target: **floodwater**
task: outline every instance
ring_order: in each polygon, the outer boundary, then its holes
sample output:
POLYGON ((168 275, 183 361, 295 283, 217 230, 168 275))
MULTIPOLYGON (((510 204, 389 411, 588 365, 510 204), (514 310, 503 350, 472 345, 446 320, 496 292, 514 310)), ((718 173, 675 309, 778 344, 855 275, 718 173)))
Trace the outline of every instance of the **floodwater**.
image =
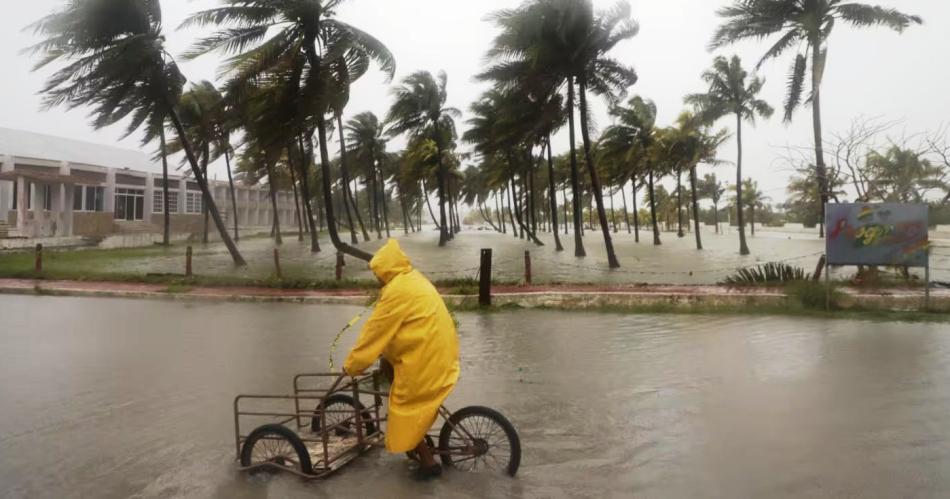
MULTIPOLYGON (((288 393, 294 373, 325 370, 328 347, 337 329, 359 311, 358 307, 275 304, 202 304, 104 299, 6 296, 0 300, 0 497, 192 497, 196 498, 429 497, 664 497, 947 497, 950 486, 950 326, 799 318, 604 314, 521 311, 487 314, 459 314, 463 378, 448 402, 450 409, 478 403, 505 412, 520 432, 524 453, 518 478, 450 472, 432 484, 411 482, 405 458, 374 451, 326 481, 308 482, 286 475, 260 480, 235 471, 231 401, 237 393, 288 393)), ((350 334, 337 356, 343 356, 354 337, 350 334)))
MULTIPOLYGON (((716 234, 709 230, 702 232, 704 251, 696 251, 693 233, 679 239, 675 233, 662 233, 662 246, 653 246, 650 231, 641 231, 641 242, 637 243, 634 236, 622 230, 612 235, 622 269, 609 270, 601 233, 594 231, 587 231, 584 241, 588 257, 575 258, 573 236, 560 235, 566 251, 556 253, 551 233, 541 233, 544 248, 513 237, 489 231, 465 230, 445 248, 438 248, 438 232, 433 230, 407 235, 399 231, 393 232, 416 266, 435 279, 470 278, 477 276, 481 248, 493 248, 493 278, 518 281, 524 277, 524 251, 531 251, 533 280, 537 283, 591 283, 614 284, 645 283, 672 284, 716 284, 739 268, 780 260, 813 272, 825 244, 812 233, 794 233, 758 230, 756 237, 748 237, 752 255, 739 256, 737 231, 726 227, 726 234, 716 234)), ((195 247, 194 267, 197 274, 224 274, 265 277, 274 272, 272 240, 257 238, 240 241, 239 245, 250 266, 244 269, 236 269, 222 244, 195 247)), ((332 279, 335 274, 335 253, 329 240, 321 239, 322 253, 311 254, 309 240, 301 243, 294 236, 286 238, 280 250, 284 277, 332 279)), ((112 263, 103 271, 183 273, 184 265, 183 249, 175 253, 112 263)), ((950 281, 950 242, 939 240, 932 257, 933 279, 950 281)), ((362 262, 347 257, 346 277, 368 279, 373 278, 362 262)), ((371 253, 383 244, 373 236, 373 240, 359 246, 371 253)))

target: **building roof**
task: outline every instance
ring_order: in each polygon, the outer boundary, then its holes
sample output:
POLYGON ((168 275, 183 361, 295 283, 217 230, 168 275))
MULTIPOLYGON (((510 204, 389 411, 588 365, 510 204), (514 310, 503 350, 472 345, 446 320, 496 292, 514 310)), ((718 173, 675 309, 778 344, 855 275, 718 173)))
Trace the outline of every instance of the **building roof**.
POLYGON ((149 155, 141 151, 121 148, 20 130, 4 128, 0 127, 0 156, 5 155, 59 162, 60 161, 119 169, 127 169, 135 171, 160 174, 162 170, 160 164, 152 160, 149 155))

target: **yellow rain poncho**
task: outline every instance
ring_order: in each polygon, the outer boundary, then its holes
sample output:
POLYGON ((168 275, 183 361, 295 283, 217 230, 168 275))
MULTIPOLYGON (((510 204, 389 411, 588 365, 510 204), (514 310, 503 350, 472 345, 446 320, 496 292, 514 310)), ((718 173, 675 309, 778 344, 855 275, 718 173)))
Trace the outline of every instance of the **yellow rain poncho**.
POLYGON ((459 352, 455 324, 436 288, 419 272, 415 270, 395 240, 389 240, 376 254, 370 263, 370 268, 384 284, 378 304, 360 334, 356 344, 345 361, 344 370, 350 375, 356 375, 367 369, 382 355, 394 368, 395 377, 390 393, 386 449, 394 453, 406 452, 416 447, 434 422, 439 408, 452 390, 459 376, 459 352))

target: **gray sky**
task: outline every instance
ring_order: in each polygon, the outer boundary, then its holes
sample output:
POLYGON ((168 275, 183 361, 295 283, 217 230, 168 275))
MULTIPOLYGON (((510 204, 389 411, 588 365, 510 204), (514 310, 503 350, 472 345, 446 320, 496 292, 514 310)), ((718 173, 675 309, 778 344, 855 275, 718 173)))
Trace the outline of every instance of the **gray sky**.
MULTIPOLYGON (((911 28, 902 35, 880 28, 857 30, 839 23, 831 40, 828 67, 823 88, 823 115, 826 134, 847 129, 851 121, 860 115, 902 121, 897 132, 918 133, 950 121, 950 92, 946 91, 950 68, 946 63, 950 40, 950 2, 939 0, 887 0, 882 3, 923 17, 926 25, 911 28)), ((483 18, 494 10, 518 5, 521 0, 351 0, 340 10, 340 17, 375 35, 390 47, 397 60, 397 79, 419 69, 448 72, 450 104, 465 111, 485 87, 472 78, 483 66, 483 56, 493 36, 495 28, 483 18)), ((705 49, 718 21, 714 10, 728 2, 724 0, 633 0, 634 18, 642 25, 640 34, 614 51, 617 58, 636 67, 641 79, 630 91, 656 101, 660 125, 669 125, 683 108, 682 96, 705 89, 699 76, 715 57, 705 49)), ((124 129, 120 126, 94 132, 83 109, 42 111, 37 93, 47 73, 30 73, 31 58, 18 52, 36 40, 24 27, 62 4, 61 0, 4 1, 0 24, 0 125, 106 144, 116 144, 124 129)), ((744 176, 752 176, 775 202, 783 200, 789 171, 780 158, 786 145, 811 146, 810 110, 803 109, 790 126, 783 125, 779 112, 772 120, 744 130, 744 176)), ((180 55, 201 32, 174 30, 189 12, 217 5, 215 0, 164 0, 165 26, 171 53, 180 55)), ((368 111, 384 116, 390 102, 389 87, 379 73, 372 73, 355 85, 347 115, 368 111)), ((762 97, 779 110, 783 102, 787 69, 792 60, 787 58, 766 64, 761 73, 767 80, 762 97)), ((215 79, 219 57, 213 55, 181 65, 189 80, 215 79)), ((766 44, 747 43, 722 50, 723 55, 739 54, 750 68, 767 48, 766 44)), ((734 161, 736 144, 730 140, 720 151, 720 160, 734 161)), ((734 181, 735 169, 729 165, 717 167, 720 177, 734 181)), ((596 106, 598 126, 611 124, 602 104, 596 106)), ((567 149, 566 133, 556 138, 555 152, 567 149)), ((121 147, 138 148, 137 135, 118 143, 121 147)), ((593 0, 600 9, 612 5, 614 0, 593 0)), ((724 119, 720 126, 733 127, 732 122, 724 119)), ((391 148, 402 147, 399 140, 391 148)))

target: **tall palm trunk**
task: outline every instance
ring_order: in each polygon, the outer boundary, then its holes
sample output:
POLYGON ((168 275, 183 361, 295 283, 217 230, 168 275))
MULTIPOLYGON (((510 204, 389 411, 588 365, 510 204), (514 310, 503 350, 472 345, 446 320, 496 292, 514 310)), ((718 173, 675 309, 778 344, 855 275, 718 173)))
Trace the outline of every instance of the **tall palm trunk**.
POLYGON ((562 184, 562 191, 564 222, 564 234, 567 235, 569 234, 569 226, 568 205, 568 200, 566 188, 566 184, 562 184))
POLYGON ((740 255, 749 255, 750 251, 746 242, 743 211, 742 182, 742 117, 741 113, 736 113, 737 123, 737 135, 736 133, 738 153, 737 151, 737 182, 736 186, 737 194, 737 218, 740 241, 740 255))
POLYGON ((298 230, 298 241, 300 242, 304 241, 304 226, 303 219, 300 208, 297 185, 296 176, 293 166, 289 165, 288 171, 289 170, 291 177, 294 199, 295 218, 298 230))
MULTIPOLYGON (((522 240, 526 234, 527 238, 533 242, 538 246, 544 246, 543 242, 539 240, 526 224, 526 220, 522 215, 521 197, 518 193, 516 188, 517 184, 513 174, 510 180, 514 201, 516 219, 520 228, 520 232, 522 240)), ((527 204, 527 197, 526 195, 524 203, 527 204)))
POLYGON ((446 200, 446 173, 443 158, 443 148, 438 120, 434 121, 435 141, 437 148, 437 164, 438 170, 437 177, 438 187, 440 223, 439 229, 440 233, 439 246, 444 247, 451 238, 447 225, 446 200))
POLYGON ((374 166, 369 173, 369 184, 367 187, 367 193, 370 203, 372 225, 374 226, 377 233, 377 240, 382 238, 381 227, 378 205, 379 203, 379 198, 377 188, 377 179, 374 166))
POLYGON ((523 234, 519 237, 519 230, 514 218, 514 206, 512 202, 512 195, 511 190, 507 185, 504 192, 507 197, 508 205, 508 212, 509 220, 511 224, 513 237, 516 239, 523 238, 523 234))
POLYGON ((422 182, 423 186, 423 194, 425 197, 425 201, 431 218, 434 224, 436 225, 437 229, 441 231, 441 226, 436 218, 432 208, 430 200, 428 195, 428 191, 425 180, 423 178, 422 182))
POLYGON ((678 232, 678 237, 681 238, 685 237, 683 225, 683 213, 682 206, 683 208, 682 197, 682 188, 681 177, 682 169, 678 167, 677 170, 677 210, 678 232))
POLYGON ((579 81, 580 115, 581 129, 585 155, 591 180, 591 186, 596 204, 599 221, 603 235, 608 259, 609 268, 619 268, 620 264, 614 249, 603 199, 602 187, 591 150, 591 141, 589 131, 587 98, 586 97, 586 79, 582 77, 579 81))
POLYGON ((564 249, 560 239, 557 217, 557 211, 556 188, 554 178, 554 171, 553 160, 550 141, 550 133, 546 138, 546 148, 549 184, 549 195, 548 195, 550 207, 550 221, 556 246, 556 251, 561 253, 564 249))
POLYGON ((648 176, 649 198, 652 224, 654 239, 654 245, 661 245, 660 234, 657 218, 655 194, 654 174, 652 168, 648 176))
MULTIPOLYGON (((311 240, 311 253, 321 252, 318 240, 318 234, 317 223, 314 216, 312 205, 313 196, 311 194, 309 183, 309 159, 312 152, 308 151, 305 145, 303 135, 297 137, 297 149, 300 155, 299 157, 298 170, 301 179, 302 201, 304 205, 304 213, 309 229, 311 240)), ((294 156, 293 151, 295 148, 292 142, 287 147, 288 157, 292 163, 294 156)), ((320 224, 322 230, 322 216, 319 216, 320 224)), ((323 210, 319 206, 317 210, 323 210)))
POLYGON ((720 234, 720 228, 719 224, 720 224, 718 216, 718 201, 714 201, 713 205, 714 213, 714 221, 716 228, 716 234, 720 234))
POLYGON ((615 213, 614 204, 614 193, 610 193, 610 217, 613 228, 613 233, 617 233, 618 229, 617 224, 617 218, 615 213))
POLYGON ((637 206, 637 193, 638 189, 637 184, 637 180, 636 176, 632 176, 632 202, 633 212, 634 228, 635 242, 638 243, 640 242, 640 237, 639 232, 640 228, 639 221, 639 214, 637 206))
POLYGON ((629 235, 632 232, 630 223, 628 206, 624 186, 625 188, 626 181, 620 186, 619 190, 622 196, 623 207, 624 211, 624 218, 627 230, 629 235))
POLYGON ((169 196, 168 177, 167 146, 163 121, 160 131, 160 144, 162 160, 163 190, 163 211, 164 215, 163 232, 163 246, 170 246, 170 226, 171 220, 169 196))
POLYGON ((495 203, 496 217, 498 220, 501 227, 501 234, 507 234, 506 224, 504 219, 503 212, 500 208, 499 199, 498 193, 496 191, 493 196, 495 203))
MULTIPOLYGON (((205 197, 210 199, 210 192, 206 177, 201 170, 196 156, 183 125, 180 120, 171 102, 166 102, 167 108, 170 109, 169 114, 190 164, 197 183, 202 192, 205 197)), ((246 262, 243 258, 226 229, 225 225, 215 204, 211 201, 209 208, 210 213, 224 243, 237 266, 246 266, 246 262)))
POLYGON ((575 100, 574 81, 573 76, 568 76, 568 119, 569 129, 570 151, 571 182, 573 201, 573 216, 575 247, 575 257, 586 257, 586 251, 584 247, 581 230, 583 222, 582 217, 582 208, 581 193, 579 183, 579 175, 577 161, 575 124, 574 117, 575 100))
POLYGON ((387 197, 385 189, 385 181, 380 171, 380 187, 382 196, 383 216, 387 238, 391 238, 391 234, 390 230, 387 197))
POLYGON ((699 212, 696 171, 696 166, 694 163, 690 170, 690 178, 692 201, 692 207, 695 231, 695 234, 697 250, 702 250, 703 248, 700 231, 699 212))
MULTIPOLYGON (((203 244, 208 244, 209 240, 209 210, 208 205, 214 202, 210 195, 210 187, 208 195, 203 196, 202 210, 203 216, 203 233, 202 240, 203 244)), ((208 176, 208 165, 210 158, 210 145, 205 144, 203 154, 202 165, 203 175, 207 180, 208 176)))
POLYGON ((269 192, 273 211, 273 223, 275 242, 278 245, 282 245, 282 238, 276 192, 276 177, 274 174, 273 162, 270 158, 266 158, 265 160, 268 177, 269 192))
POLYGON ((749 208, 750 214, 750 218, 751 236, 754 237, 755 235, 755 206, 754 204, 750 204, 749 208))
POLYGON ((820 43, 812 43, 812 49, 812 112, 816 159, 816 172, 821 201, 819 224, 819 237, 824 239, 825 231, 824 223, 826 206, 829 200, 830 188, 823 152, 820 90, 823 70, 822 68, 820 43))
MULTIPOLYGON (((343 124, 342 119, 342 113, 337 113, 336 117, 339 133, 341 179, 343 186, 343 190, 344 204, 348 222, 351 228, 351 244, 358 244, 358 237, 356 233, 350 208, 350 204, 353 200, 353 195, 350 189, 350 179, 347 161, 347 150, 345 141, 343 124)), ((354 209, 358 221, 363 233, 365 241, 369 241, 369 237, 365 230, 360 214, 353 203, 354 209)))
MULTIPOLYGON (((353 247, 342 242, 336 229, 334 210, 332 200, 332 183, 326 133, 326 125, 324 115, 319 111, 316 116, 318 140, 319 144, 325 214, 328 221, 327 225, 332 244, 338 251, 368 262, 373 257, 368 253, 353 247)), ((320 81, 319 69, 322 64, 317 54, 315 42, 317 33, 308 31, 305 35, 305 41, 304 45, 308 61, 314 74, 310 75, 314 81, 320 81)))
POLYGON ((238 215, 238 209, 236 199, 236 195, 230 161, 230 154, 228 149, 230 147, 229 138, 226 138, 228 148, 226 148, 224 152, 229 185, 229 189, 234 220, 233 219, 234 233, 234 240, 239 242, 238 222, 239 224, 238 215))

